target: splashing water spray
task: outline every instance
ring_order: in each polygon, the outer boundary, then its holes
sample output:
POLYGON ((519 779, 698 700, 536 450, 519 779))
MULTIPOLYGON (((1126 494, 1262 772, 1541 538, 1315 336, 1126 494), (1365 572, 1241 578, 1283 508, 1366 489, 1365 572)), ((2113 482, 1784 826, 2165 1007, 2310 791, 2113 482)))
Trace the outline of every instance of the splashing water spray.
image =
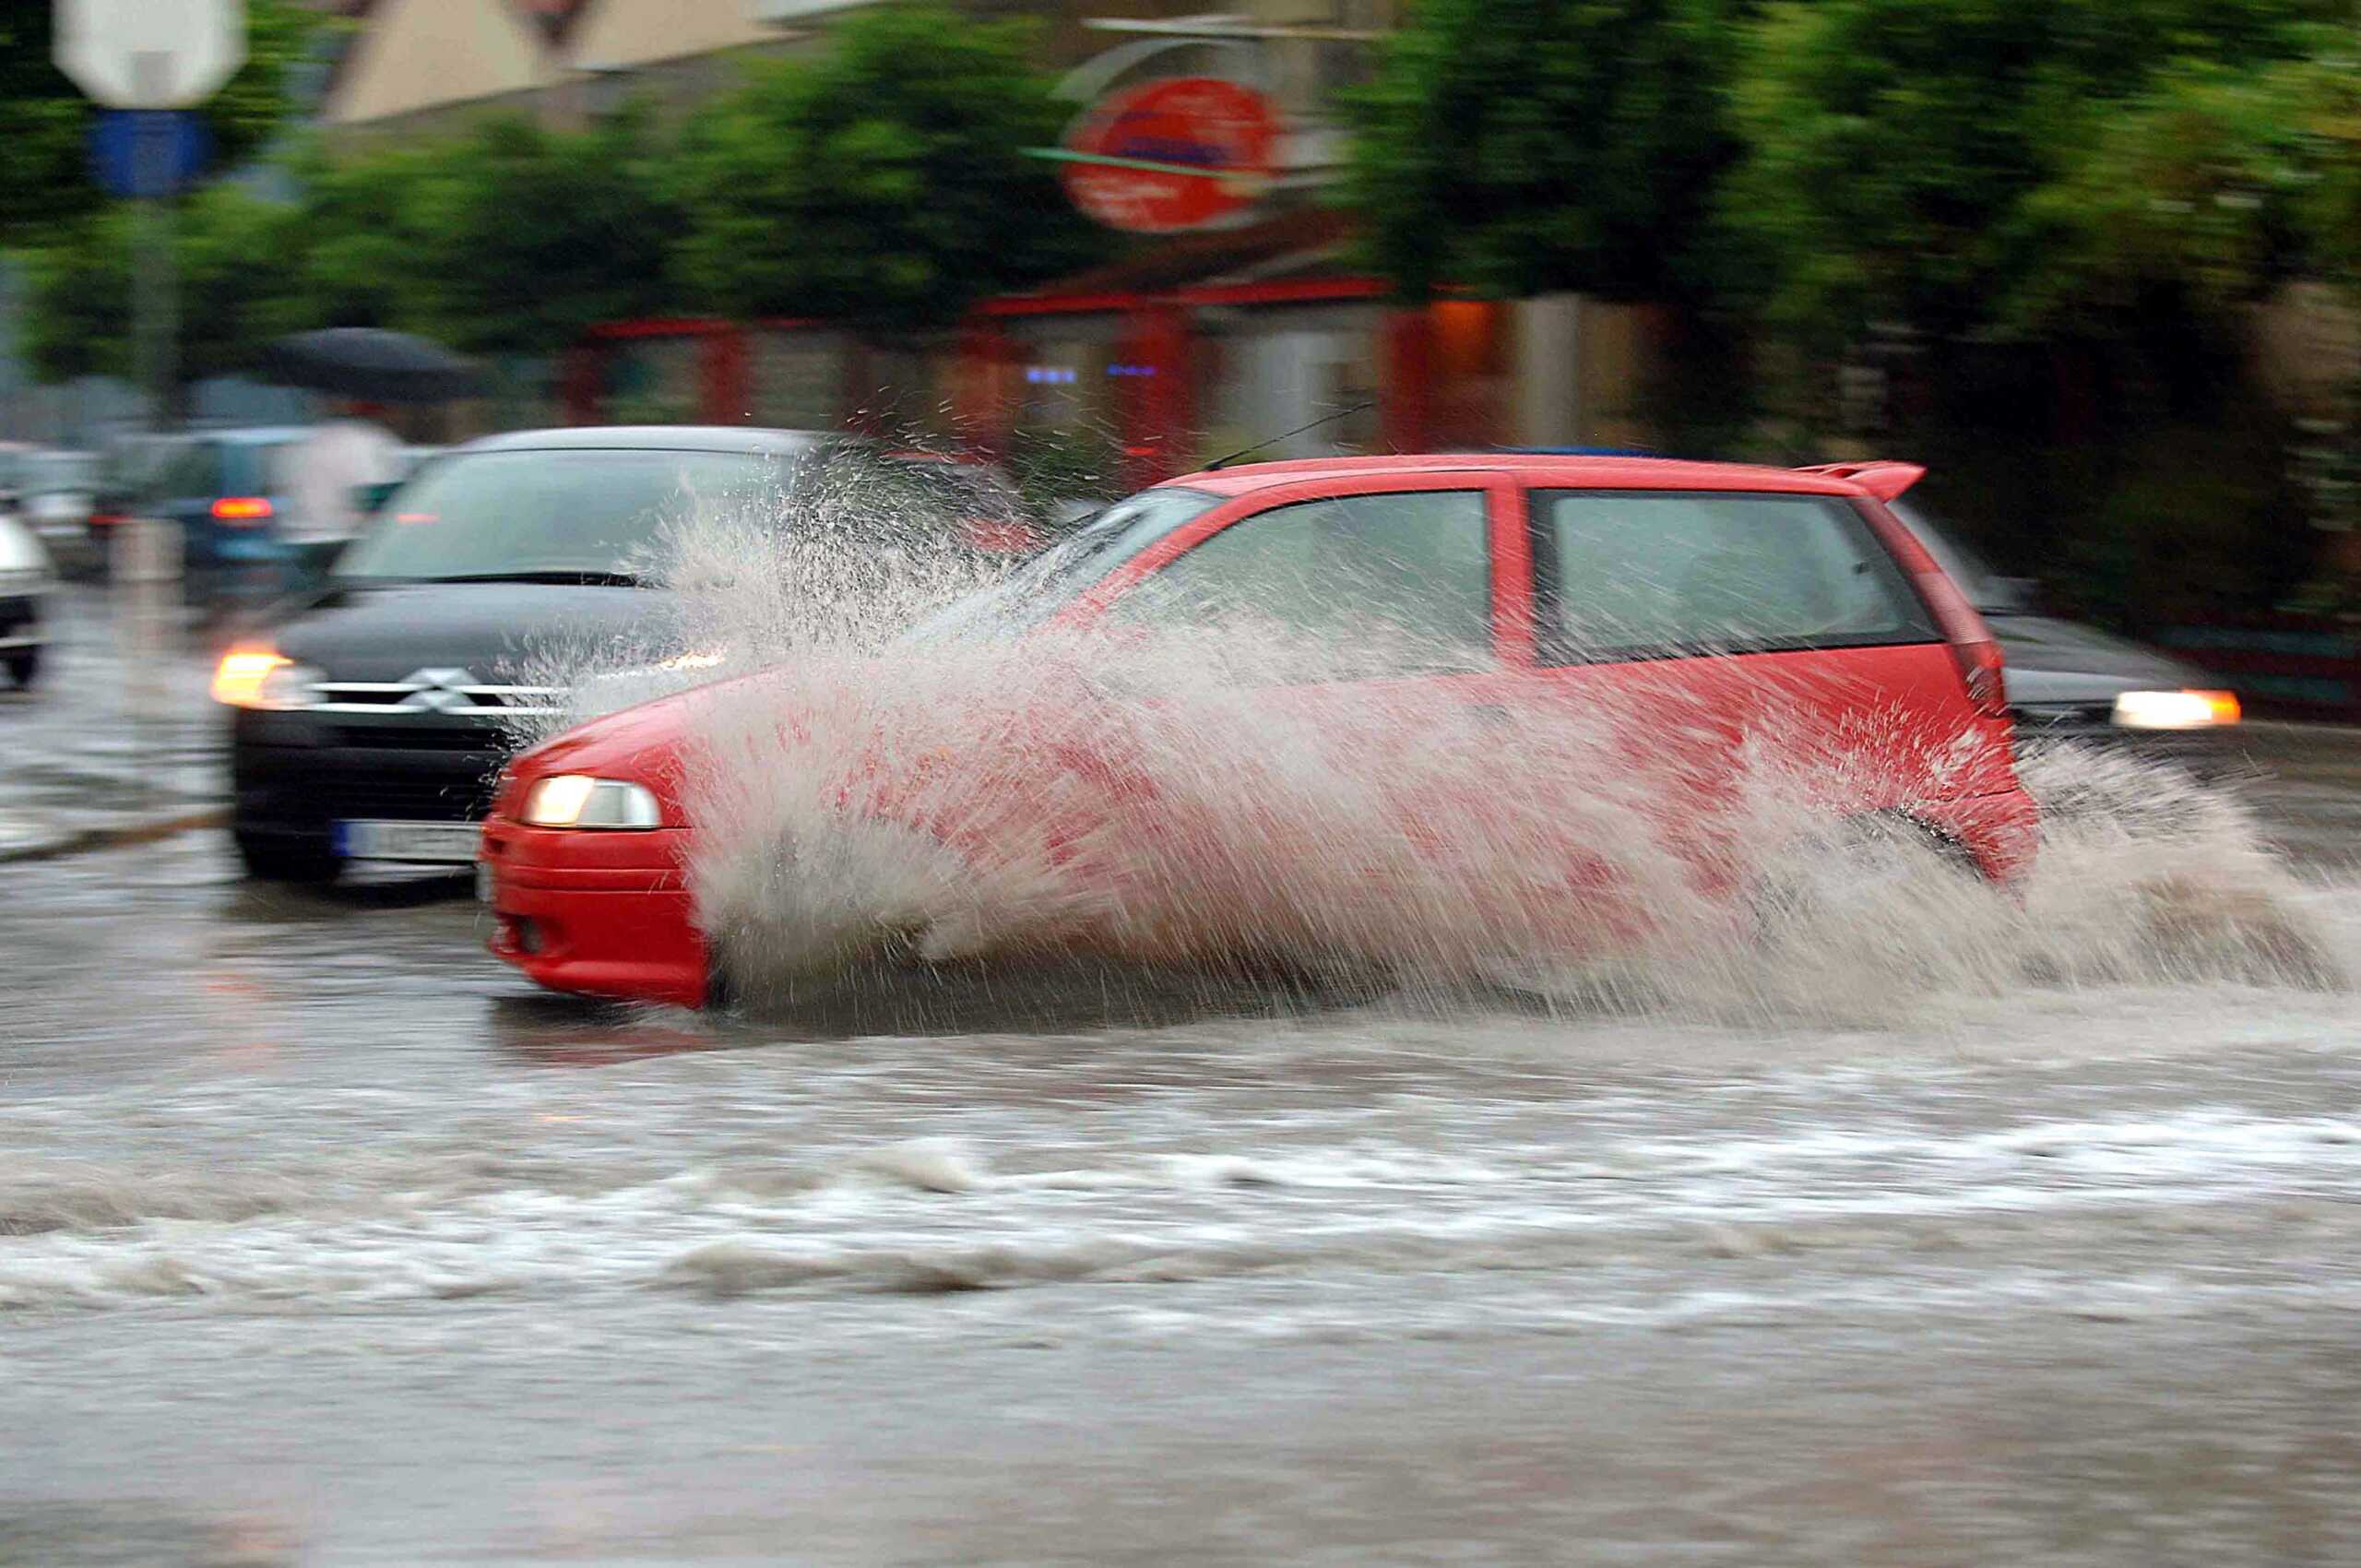
POLYGON ((543 649, 541 679, 575 694, 557 729, 635 702, 685 693, 682 801, 697 830, 685 872, 725 989, 755 1005, 795 1007, 861 994, 883 1024, 946 972, 1004 980, 1033 966, 1084 964, 1092 976, 1186 973, 1407 997, 1506 985, 1569 1009, 1651 1009, 1725 1021, 1893 1022, 1928 994, 1999 994, 2019 987, 2225 982, 2331 988, 2349 983, 2354 933, 2334 928, 2233 801, 2168 768, 2060 747, 2021 760, 2020 775, 2046 813, 2039 861, 2017 888, 1992 887, 1897 807, 1866 819, 1832 804, 1873 794, 1877 770, 1928 787, 1975 763, 1955 738, 1871 716, 1841 735, 1815 731, 1795 676, 1756 680, 1743 724, 1659 683, 1626 695, 1596 682, 1579 702, 1473 703, 1449 680, 1332 680, 1338 671, 1422 668, 1396 628, 1316 639, 1240 622, 1156 633, 1000 635, 989 616, 934 613, 1000 581, 1009 564, 958 547, 943 521, 882 500, 873 468, 848 458, 800 474, 759 508, 718 509, 688 497, 648 574, 670 591, 642 638, 543 649))

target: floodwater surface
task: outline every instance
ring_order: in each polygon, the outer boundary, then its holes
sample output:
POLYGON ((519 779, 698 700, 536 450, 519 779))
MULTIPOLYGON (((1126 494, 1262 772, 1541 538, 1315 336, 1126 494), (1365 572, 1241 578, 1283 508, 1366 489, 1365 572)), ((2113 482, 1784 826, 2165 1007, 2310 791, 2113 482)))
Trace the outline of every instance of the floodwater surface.
MULTIPOLYGON (((2361 1560, 2361 876, 2354 861, 2361 755, 2350 732, 2257 732, 2277 749, 2265 769, 2220 791, 2142 766, 2064 754, 2028 769, 2051 814, 2040 868, 2014 897, 1927 866, 1812 885, 1768 923, 1668 892, 1671 936, 1609 963, 1511 941, 1457 900, 1514 835, 1444 847, 1452 876, 1374 909, 1335 898, 1350 880, 1249 881, 1258 927, 1149 875, 1150 923, 1023 876, 943 948, 948 975, 876 970, 844 1007, 707 1017, 545 997, 492 958, 464 883, 370 878, 319 895, 244 885, 213 837, 12 869, 0 940, 0 1563, 386 1564, 500 1562, 2333 1564, 2361 1560), (1276 971, 1187 965, 1191 929, 1311 941, 1276 971), (1065 942, 1062 968, 1019 962, 1032 917, 1123 940, 1065 942)), ((893 852, 829 854, 795 799, 743 789, 699 876, 756 963, 801 976, 855 932, 943 922, 945 882, 893 852)), ((1208 780, 1293 789, 1262 826, 1334 838, 1374 781, 1311 747, 1208 780)), ((1392 850, 1338 839, 1346 862, 1401 866, 1392 850)), ((767 709, 707 735, 764 738, 767 709)))

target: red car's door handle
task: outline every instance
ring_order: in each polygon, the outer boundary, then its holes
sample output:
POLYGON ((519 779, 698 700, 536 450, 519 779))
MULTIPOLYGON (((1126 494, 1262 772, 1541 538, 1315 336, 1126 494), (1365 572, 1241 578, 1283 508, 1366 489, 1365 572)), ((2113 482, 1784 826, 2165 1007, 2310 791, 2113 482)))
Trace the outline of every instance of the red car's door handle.
POLYGON ((1512 715, 1507 706, 1497 704, 1472 704, 1467 706, 1466 712, 1476 722, 1489 727, 1504 726, 1511 722, 1512 715))

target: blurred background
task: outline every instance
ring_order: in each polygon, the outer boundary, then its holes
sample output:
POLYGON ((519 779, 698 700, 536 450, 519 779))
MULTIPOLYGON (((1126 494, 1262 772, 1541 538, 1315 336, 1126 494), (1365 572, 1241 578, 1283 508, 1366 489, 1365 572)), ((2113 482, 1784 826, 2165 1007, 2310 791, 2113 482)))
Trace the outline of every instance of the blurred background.
POLYGON ((476 361, 472 396, 371 410, 414 447, 543 424, 689 421, 891 432, 1005 464, 1030 496, 1118 493, 1330 414, 1265 455, 1485 445, 1600 446, 1795 462, 1888 455, 1928 463, 1928 502, 2005 572, 2038 577, 2066 612, 2227 658, 2277 647, 2247 690, 2307 710, 2354 712, 2346 621, 2361 581, 2355 402, 2361 377, 2361 73, 2346 1, 1636 0, 1615 4, 1270 0, 1212 15, 1184 4, 914 5, 767 0, 251 0, 247 61, 203 113, 204 144, 170 220, 179 305, 169 387, 141 388, 133 313, 139 205, 109 197, 90 157, 94 110, 51 63, 47 4, 10 6, 0 202, 0 457, 65 555, 77 512, 123 481, 142 430, 301 426, 335 408, 271 374, 269 345, 301 329, 372 326, 421 334, 476 361))

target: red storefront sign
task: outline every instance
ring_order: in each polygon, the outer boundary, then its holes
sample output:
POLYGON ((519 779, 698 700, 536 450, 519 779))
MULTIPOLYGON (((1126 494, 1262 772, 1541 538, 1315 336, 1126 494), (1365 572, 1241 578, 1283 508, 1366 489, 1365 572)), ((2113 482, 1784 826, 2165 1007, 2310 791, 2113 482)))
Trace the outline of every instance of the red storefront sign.
POLYGON ((1274 172, 1280 127, 1276 108, 1263 95, 1233 82, 1211 77, 1159 80, 1111 96, 1077 122, 1065 139, 1064 186, 1079 208, 1105 225, 1135 232, 1160 233, 1201 228, 1251 207, 1268 187, 1274 172))

